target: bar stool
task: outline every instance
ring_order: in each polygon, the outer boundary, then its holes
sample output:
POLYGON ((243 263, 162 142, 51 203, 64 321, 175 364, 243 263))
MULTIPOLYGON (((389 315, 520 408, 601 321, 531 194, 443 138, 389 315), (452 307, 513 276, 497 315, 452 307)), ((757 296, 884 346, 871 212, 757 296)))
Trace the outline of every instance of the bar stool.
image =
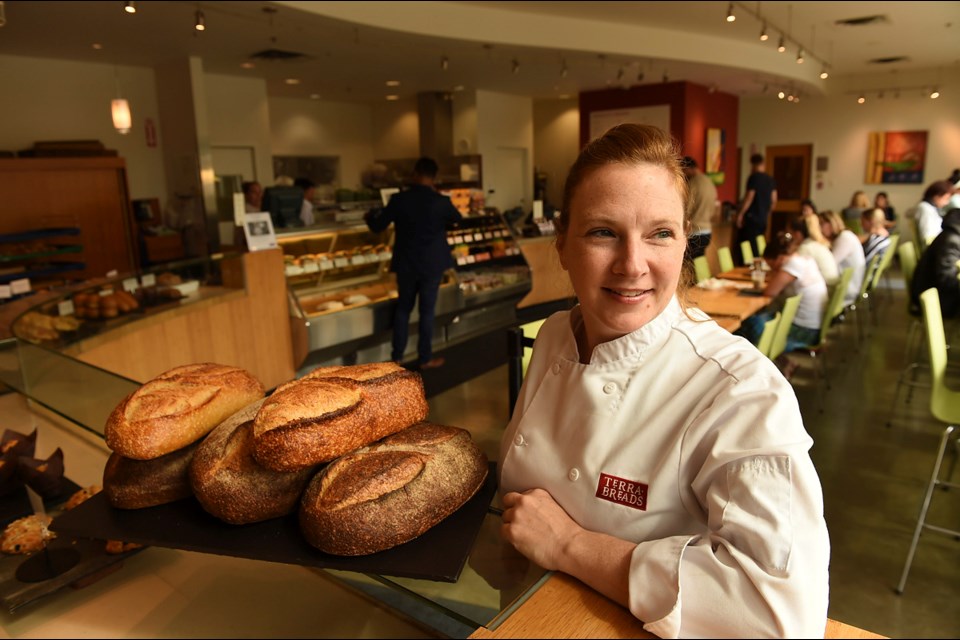
POLYGON ((932 287, 921 294, 921 305, 927 337, 932 383, 930 410, 935 418, 948 424, 941 437, 932 473, 926 489, 921 508, 900 580, 896 588, 896 593, 903 593, 922 530, 927 529, 948 535, 960 537, 960 529, 951 529, 927 523, 926 517, 935 488, 939 486, 955 488, 960 488, 960 483, 950 481, 956 460, 960 453, 960 438, 954 435, 955 425, 960 424, 960 392, 949 389, 945 383, 947 364, 947 348, 938 291, 932 287), (940 479, 940 471, 947 445, 953 439, 955 457, 944 479, 940 479))

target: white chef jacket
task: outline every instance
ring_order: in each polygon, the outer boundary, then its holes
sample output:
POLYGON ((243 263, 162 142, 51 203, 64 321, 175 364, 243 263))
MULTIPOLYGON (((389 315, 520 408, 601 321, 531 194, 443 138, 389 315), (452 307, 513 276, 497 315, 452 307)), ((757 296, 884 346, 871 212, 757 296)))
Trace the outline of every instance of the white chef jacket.
POLYGON ((637 331, 596 347, 588 365, 580 364, 573 327, 583 322, 579 308, 551 315, 540 329, 514 414, 501 443, 500 487, 503 492, 543 488, 584 528, 637 542, 629 567, 629 608, 647 630, 661 637, 823 637, 827 617, 829 545, 819 479, 808 453, 813 441, 805 430, 794 391, 776 367, 745 339, 731 335, 696 309, 688 312, 701 322, 688 318, 675 298, 659 316, 637 331))

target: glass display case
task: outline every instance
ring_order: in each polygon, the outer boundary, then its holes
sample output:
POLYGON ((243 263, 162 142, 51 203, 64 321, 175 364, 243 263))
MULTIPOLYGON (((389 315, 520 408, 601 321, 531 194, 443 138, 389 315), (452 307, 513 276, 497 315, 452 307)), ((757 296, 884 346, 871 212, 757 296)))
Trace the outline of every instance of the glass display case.
MULTIPOLYGON (((339 358, 343 364, 388 359, 393 313, 397 293, 395 276, 390 271, 393 226, 380 233, 373 233, 362 223, 319 226, 277 233, 277 242, 284 252, 285 272, 288 285, 295 367, 305 364, 331 364, 339 358)), ((515 319, 515 305, 530 289, 530 271, 516 243, 499 214, 487 213, 468 217, 448 230, 447 238, 457 266, 445 273, 436 305, 435 350, 446 342, 493 327, 492 323, 512 323, 515 319)), ((415 323, 419 317, 415 308, 410 321, 415 323)), ((412 342, 407 348, 411 356, 416 346, 412 342)))
POLYGON ((39 292, 10 304, 10 314, 3 314, 11 334, 27 342, 58 349, 88 338, 117 329, 129 323, 156 315, 168 310, 219 297, 244 288, 244 269, 232 267, 240 254, 217 254, 209 257, 165 263, 131 273, 118 274, 39 292))

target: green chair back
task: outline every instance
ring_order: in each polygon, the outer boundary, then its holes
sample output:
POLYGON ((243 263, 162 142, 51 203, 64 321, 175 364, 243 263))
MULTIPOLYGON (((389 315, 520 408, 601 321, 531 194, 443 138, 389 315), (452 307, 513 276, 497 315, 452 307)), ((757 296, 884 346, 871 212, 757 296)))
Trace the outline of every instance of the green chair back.
MULTIPOLYGON (((525 337, 529 337, 535 339, 545 319, 541 319, 519 326, 525 337)), ((524 348, 522 358, 522 371, 525 377, 530 359, 532 355, 532 348, 524 348)))
POLYGON ((875 290, 879 283, 881 277, 892 262, 893 257, 898 249, 900 235, 897 233, 890 235, 890 244, 887 249, 882 255, 879 263, 871 279, 870 289, 875 290))
POLYGON ((863 278, 857 300, 861 300, 865 298, 870 290, 872 283, 875 279, 873 275, 878 267, 881 260, 884 254, 882 255, 874 255, 866 266, 865 273, 871 276, 863 278))
POLYGON ((741 242, 741 251, 744 265, 750 265, 753 263, 754 257, 752 246, 748 239, 741 242))
POLYGON ((765 252, 766 246, 766 242, 765 235, 759 234, 756 238, 756 243, 758 251, 761 257, 762 257, 765 252))
POLYGON ((798 309, 802 294, 797 294, 786 299, 780 312, 781 316, 776 329, 770 348, 768 356, 773 360, 780 356, 785 351, 788 334, 798 309))
POLYGON ((711 271, 706 256, 701 255, 693 259, 696 281, 700 283, 712 277, 711 271))
POLYGON ((913 243, 905 242, 896 249, 900 260, 901 271, 906 287, 908 308, 910 303, 910 296, 909 294, 914 272, 917 264, 917 254, 915 245, 913 243))
POLYGON ((960 415, 960 392, 949 389, 944 382, 948 358, 944 327, 938 290, 932 287, 921 293, 920 298, 929 352, 931 379, 931 412, 937 419, 947 423, 956 423, 960 415))
POLYGON ((717 254, 720 271, 721 273, 733 270, 735 267, 730 247, 726 246, 722 246, 717 248, 717 254))
POLYGON ((764 355, 769 357, 774 337, 780 322, 782 315, 780 311, 775 316, 764 323, 764 327, 756 345, 759 351, 764 355))
POLYGON ((832 324, 835 319, 842 314, 844 307, 843 303, 846 291, 853 272, 853 267, 846 267, 843 270, 839 279, 835 285, 829 298, 821 326, 818 345, 810 345, 811 349, 825 344, 827 335, 832 324))

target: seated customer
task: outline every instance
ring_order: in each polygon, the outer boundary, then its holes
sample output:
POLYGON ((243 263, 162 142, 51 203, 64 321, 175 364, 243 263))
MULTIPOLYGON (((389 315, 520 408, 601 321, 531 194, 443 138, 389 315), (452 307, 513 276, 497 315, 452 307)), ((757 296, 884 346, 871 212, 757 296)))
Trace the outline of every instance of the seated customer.
POLYGON ((806 216, 791 221, 790 230, 797 239, 798 245, 796 250, 798 254, 812 258, 816 263, 827 284, 832 284, 840 278, 840 271, 831 249, 830 241, 824 236, 821 228, 819 216, 806 216))
POLYGON ((691 283, 682 281, 688 221, 684 213, 687 194, 676 144, 663 130, 647 125, 621 124, 587 145, 571 168, 556 223, 559 262, 568 273, 580 304, 550 316, 540 329, 511 421, 501 442, 499 487, 503 494, 502 535, 540 568, 568 573, 628 609, 644 623, 644 629, 661 637, 823 637, 828 603, 829 539, 824 520, 821 486, 808 452, 813 442, 805 430, 794 391, 765 355, 682 302, 691 283))
POLYGON ((960 209, 954 208, 947 212, 943 219, 942 230, 922 253, 916 267, 910 289, 912 303, 919 309, 920 294, 931 287, 939 290, 941 312, 944 318, 953 318, 960 314, 960 279, 958 279, 958 261, 960 261, 960 209))
MULTIPOLYGON (((863 213, 861 220, 861 224, 866 233, 862 243, 865 260, 868 265, 875 255, 882 257, 891 245, 891 239, 884 212, 878 207, 863 213)), ((873 279, 873 273, 864 276, 873 279)))
POLYGON ((862 245, 858 237, 846 227, 843 220, 837 213, 828 210, 820 213, 819 218, 824 236, 831 241, 831 250, 838 268, 841 272, 847 267, 851 267, 853 271, 845 294, 843 303, 845 307, 857 301, 865 274, 866 263, 862 245))

